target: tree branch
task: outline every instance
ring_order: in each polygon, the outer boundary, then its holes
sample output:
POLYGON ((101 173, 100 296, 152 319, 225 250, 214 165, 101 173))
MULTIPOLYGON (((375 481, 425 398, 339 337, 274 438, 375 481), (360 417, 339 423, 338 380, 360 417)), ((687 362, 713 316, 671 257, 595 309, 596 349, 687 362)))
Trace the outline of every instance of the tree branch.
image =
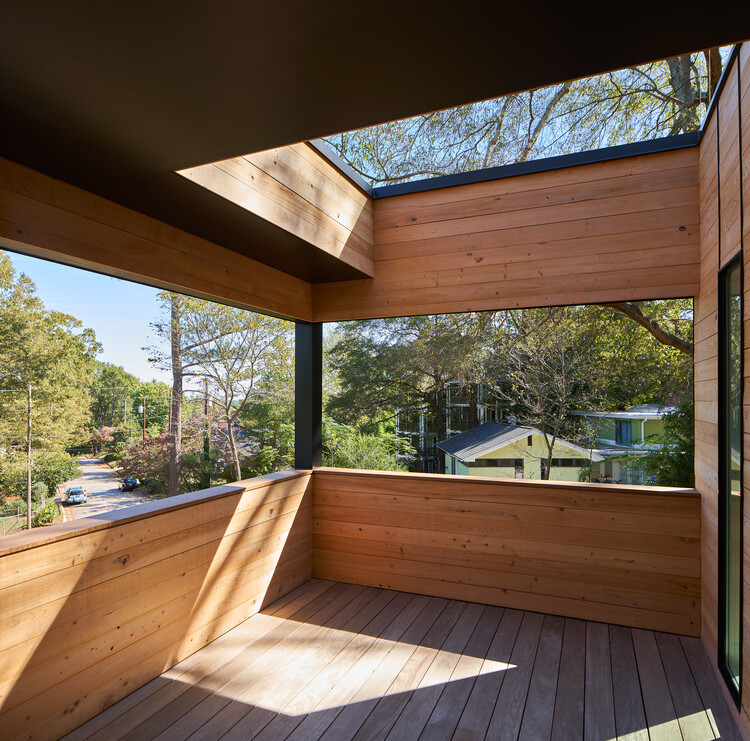
POLYGON ((664 329, 654 320, 646 316, 641 310, 640 306, 636 303, 614 302, 616 303, 605 303, 603 306, 614 309, 624 314, 647 330, 661 343, 670 346, 691 357, 693 356, 693 343, 688 342, 664 329))

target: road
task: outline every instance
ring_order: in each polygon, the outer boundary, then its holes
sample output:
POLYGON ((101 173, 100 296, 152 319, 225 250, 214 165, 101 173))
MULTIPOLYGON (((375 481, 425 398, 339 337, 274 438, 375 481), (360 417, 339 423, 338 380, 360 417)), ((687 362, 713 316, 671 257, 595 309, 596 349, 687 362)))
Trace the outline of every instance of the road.
POLYGON ((81 474, 77 479, 65 483, 65 489, 77 486, 83 487, 87 494, 87 504, 67 505, 63 508, 66 520, 87 517, 153 500, 137 491, 131 492, 121 492, 118 487, 120 479, 115 471, 105 464, 96 459, 79 459, 81 474))

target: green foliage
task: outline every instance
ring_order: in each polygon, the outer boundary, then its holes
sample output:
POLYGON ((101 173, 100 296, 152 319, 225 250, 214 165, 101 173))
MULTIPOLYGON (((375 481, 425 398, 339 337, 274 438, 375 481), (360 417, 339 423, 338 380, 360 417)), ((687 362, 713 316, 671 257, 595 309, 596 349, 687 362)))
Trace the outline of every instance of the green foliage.
POLYGON ((336 467, 369 470, 406 471, 408 462, 414 457, 415 451, 405 440, 394 433, 382 433, 378 435, 365 434, 352 427, 325 418, 323 424, 324 464, 336 467))
POLYGON ((85 428, 89 420, 89 380, 94 367, 94 357, 100 348, 91 330, 82 328, 81 323, 72 316, 47 310, 36 294, 33 282, 23 274, 16 274, 7 255, 0 252, 0 386, 5 390, 0 395, 0 448, 25 447, 28 417, 28 388, 32 386, 32 408, 31 419, 33 448, 60 449, 85 436, 85 428))
POLYGON ((34 479, 43 482, 51 494, 56 493, 59 485, 79 475, 79 468, 77 460, 63 451, 42 451, 33 459, 34 479))
MULTIPOLYGON (((63 451, 47 450, 35 452, 32 458, 32 497, 38 502, 38 497, 34 497, 35 485, 38 485, 36 491, 42 493, 45 489, 48 495, 54 496, 59 485, 79 475, 79 469, 77 460, 63 451)), ((25 500, 27 488, 27 459, 26 454, 6 454, 0 456, 0 493, 4 496, 18 496, 25 500)))
POLYGON ((661 137, 698 130, 720 72, 723 61, 717 49, 557 85, 417 116, 331 137, 326 139, 352 167, 373 184, 397 182, 462 172, 661 137), (707 72, 708 58, 715 71, 710 78, 707 72))
POLYGON ((686 397, 675 411, 667 415, 664 420, 664 433, 647 439, 648 444, 660 444, 662 449, 651 451, 643 457, 633 459, 633 465, 641 469, 649 482, 659 486, 694 487, 694 405, 692 397, 686 397))
POLYGON ((37 527, 54 522, 60 514, 57 504, 50 502, 32 516, 32 527, 37 527))
POLYGON ((41 502, 49 497, 49 490, 46 484, 38 481, 33 484, 31 488, 32 500, 34 502, 41 502))
POLYGON ((95 428, 110 427, 119 427, 124 425, 128 414, 133 415, 133 405, 137 397, 137 391, 141 384, 138 379, 118 366, 108 363, 97 361, 91 378, 91 423, 95 428))
POLYGON ((142 442, 134 443, 127 447, 120 462, 122 469, 121 473, 123 477, 133 477, 139 479, 150 494, 166 494, 168 478, 168 454, 169 440, 166 434, 148 437, 142 442))

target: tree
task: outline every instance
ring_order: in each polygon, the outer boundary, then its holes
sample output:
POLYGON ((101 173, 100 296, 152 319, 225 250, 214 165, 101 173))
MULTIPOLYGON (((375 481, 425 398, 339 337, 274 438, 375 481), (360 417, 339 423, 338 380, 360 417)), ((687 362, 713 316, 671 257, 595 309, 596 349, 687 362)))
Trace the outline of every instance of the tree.
POLYGON ((185 375, 184 362, 185 354, 195 349, 196 345, 194 341, 185 337, 183 325, 185 314, 197 313, 210 303, 170 292, 161 292, 159 297, 168 317, 152 324, 159 339, 167 343, 169 348, 166 352, 159 346, 149 348, 153 357, 148 359, 162 369, 170 369, 172 376, 172 386, 170 400, 168 462, 168 477, 167 496, 179 495, 182 476, 182 417, 184 393, 183 380, 185 375))
POLYGON ((132 411, 132 400, 136 390, 140 385, 139 380, 121 367, 108 363, 97 361, 92 372, 91 391, 92 400, 91 405, 92 424, 94 428, 125 426, 128 411, 132 411))
POLYGON ((326 465, 342 468, 369 470, 404 471, 408 470, 408 462, 414 458, 416 452, 404 439, 393 433, 383 433, 376 435, 367 435, 350 426, 339 424, 330 419, 323 419, 325 445, 324 450, 324 461, 326 465))
POLYGON ((7 255, 0 253, 0 389, 0 443, 6 447, 25 445, 28 422, 28 388, 32 387, 31 428, 35 447, 62 449, 75 440, 85 440, 88 421, 88 388, 96 353, 101 349, 92 330, 86 329, 72 316, 47 310, 36 295, 34 283, 24 274, 17 275, 7 255))
POLYGON ((542 479, 549 479, 555 444, 560 437, 573 438, 570 411, 591 405, 597 393, 592 380, 593 358, 590 351, 590 340, 596 331, 595 325, 580 321, 578 307, 515 310, 508 313, 506 326, 495 337, 495 393, 509 403, 520 421, 542 431, 547 454, 541 465, 542 479))
POLYGON ((290 334, 291 325, 287 322, 248 311, 171 293, 162 293, 160 297, 169 317, 153 324, 158 337, 169 345, 169 351, 164 351, 161 347, 151 348, 153 363, 171 370, 173 380, 171 410, 168 496, 179 493, 182 476, 182 422, 185 378, 197 381, 195 392, 202 393, 204 379, 208 384, 206 390, 212 406, 218 407, 236 479, 241 479, 241 468, 235 430, 239 418, 248 402, 262 393, 258 385, 263 373, 276 357, 290 353, 293 346, 290 334))
POLYGON ((661 446, 642 457, 634 458, 632 464, 643 471, 646 478, 655 484, 663 486, 694 487, 694 406, 692 397, 688 396, 683 399, 678 408, 664 417, 664 433, 646 440, 649 444, 661 446))
POLYGON ((698 130, 721 74, 724 61, 719 48, 553 86, 418 116, 330 137, 327 141, 358 173, 374 184, 391 183, 468 171, 689 132, 698 130))
POLYGON ((326 411, 336 422, 360 426, 363 432, 371 432, 381 422, 393 417, 398 409, 427 410, 436 427, 438 439, 447 437, 446 392, 450 382, 476 383, 482 368, 484 355, 488 349, 487 339, 495 322, 502 322, 502 315, 491 312, 454 315, 435 315, 350 322, 340 327, 340 337, 330 350, 329 363, 339 374, 340 392, 330 398, 326 411))
POLYGON ((280 356, 289 355, 293 346, 290 322, 223 305, 213 304, 183 315, 183 333, 191 339, 189 349, 183 355, 182 371, 184 376, 208 381, 206 391, 213 404, 220 412, 236 479, 242 479, 236 435, 238 420, 249 401, 261 395, 260 383, 264 373, 280 356))

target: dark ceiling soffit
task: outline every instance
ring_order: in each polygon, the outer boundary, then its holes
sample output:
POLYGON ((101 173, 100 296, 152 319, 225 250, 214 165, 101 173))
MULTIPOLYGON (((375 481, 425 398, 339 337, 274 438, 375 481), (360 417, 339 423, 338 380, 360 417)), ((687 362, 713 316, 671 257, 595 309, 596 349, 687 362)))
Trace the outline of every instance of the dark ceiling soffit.
POLYGON ((699 143, 701 132, 692 132, 648 141, 610 147, 584 152, 547 158, 531 161, 409 182, 376 187, 372 189, 372 197, 376 199, 411 193, 427 191, 536 173, 654 153, 694 147, 699 143))
POLYGON ((141 181, 138 188, 109 189, 105 197, 196 236, 311 283, 350 280, 368 277, 365 273, 242 207, 176 173, 168 173, 141 181))

